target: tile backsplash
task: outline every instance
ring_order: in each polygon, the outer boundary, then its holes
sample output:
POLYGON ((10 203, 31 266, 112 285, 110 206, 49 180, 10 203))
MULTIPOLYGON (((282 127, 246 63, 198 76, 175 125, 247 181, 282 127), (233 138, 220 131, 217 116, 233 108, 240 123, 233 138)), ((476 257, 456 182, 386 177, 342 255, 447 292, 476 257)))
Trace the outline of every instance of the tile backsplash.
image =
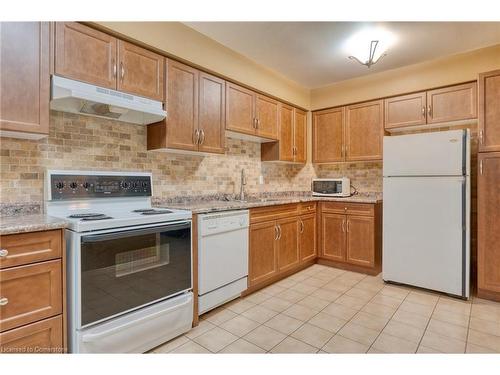
POLYGON ((362 192, 381 191, 381 163, 367 163, 343 164, 330 166, 294 165, 279 163, 261 163, 260 158, 260 144, 228 138, 226 142, 226 155, 215 155, 197 156, 146 150, 146 127, 108 120, 53 111, 50 118, 51 122, 49 137, 38 141, 7 138, 0 138, 1 164, 0 203, 39 202, 43 201, 43 185, 45 169, 64 169, 149 171, 153 173, 154 195, 162 199, 180 196, 206 195, 219 193, 232 194, 239 193, 241 168, 245 168, 247 179, 246 193, 256 193, 295 191, 310 191, 310 180, 315 177, 333 177, 345 175, 351 178, 354 185, 362 192), (259 175, 263 175, 264 185, 259 184, 259 175))

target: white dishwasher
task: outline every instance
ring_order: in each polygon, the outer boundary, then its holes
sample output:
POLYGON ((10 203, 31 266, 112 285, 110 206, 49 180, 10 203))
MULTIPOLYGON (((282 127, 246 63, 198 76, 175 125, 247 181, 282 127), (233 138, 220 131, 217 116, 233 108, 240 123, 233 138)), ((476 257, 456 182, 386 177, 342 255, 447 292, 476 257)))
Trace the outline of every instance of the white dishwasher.
POLYGON ((224 303, 236 298, 247 288, 248 264, 249 210, 244 210, 222 212, 198 215, 198 276, 199 314, 204 313, 224 303))

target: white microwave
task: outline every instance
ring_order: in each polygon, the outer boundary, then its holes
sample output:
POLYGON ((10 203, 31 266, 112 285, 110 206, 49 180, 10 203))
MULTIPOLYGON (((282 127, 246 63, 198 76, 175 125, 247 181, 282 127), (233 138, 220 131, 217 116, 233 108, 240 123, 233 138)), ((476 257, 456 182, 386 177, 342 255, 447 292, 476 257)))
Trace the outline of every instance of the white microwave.
POLYGON ((341 178, 321 179, 312 179, 312 195, 315 196, 346 197, 350 196, 350 179, 346 177, 341 178))

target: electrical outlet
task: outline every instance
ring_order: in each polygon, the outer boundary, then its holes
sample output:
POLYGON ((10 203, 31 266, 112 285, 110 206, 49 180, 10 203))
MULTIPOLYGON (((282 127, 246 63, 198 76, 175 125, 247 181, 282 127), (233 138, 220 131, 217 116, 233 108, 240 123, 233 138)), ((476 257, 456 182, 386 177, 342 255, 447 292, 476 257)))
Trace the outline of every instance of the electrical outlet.
POLYGON ((259 175, 259 183, 260 185, 264 184, 264 179, 262 175, 259 175))

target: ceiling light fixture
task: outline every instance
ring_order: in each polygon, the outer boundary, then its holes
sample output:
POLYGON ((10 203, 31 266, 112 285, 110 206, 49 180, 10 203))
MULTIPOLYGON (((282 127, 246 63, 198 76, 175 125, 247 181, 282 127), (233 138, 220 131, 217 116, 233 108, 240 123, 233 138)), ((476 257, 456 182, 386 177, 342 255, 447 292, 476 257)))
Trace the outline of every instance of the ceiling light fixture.
POLYGON ((369 68, 378 62, 382 57, 386 56, 387 49, 396 43, 396 36, 383 27, 377 26, 379 27, 368 27, 360 30, 344 42, 344 49, 348 54, 349 59, 357 62, 369 68))
POLYGON ((376 55, 377 49, 379 42, 378 40, 372 40, 370 43, 370 49, 368 57, 364 62, 355 56, 352 56, 352 55, 348 57, 349 59, 354 60, 363 65, 367 66, 369 68, 376 63, 383 57, 387 55, 386 53, 383 53, 376 55))

